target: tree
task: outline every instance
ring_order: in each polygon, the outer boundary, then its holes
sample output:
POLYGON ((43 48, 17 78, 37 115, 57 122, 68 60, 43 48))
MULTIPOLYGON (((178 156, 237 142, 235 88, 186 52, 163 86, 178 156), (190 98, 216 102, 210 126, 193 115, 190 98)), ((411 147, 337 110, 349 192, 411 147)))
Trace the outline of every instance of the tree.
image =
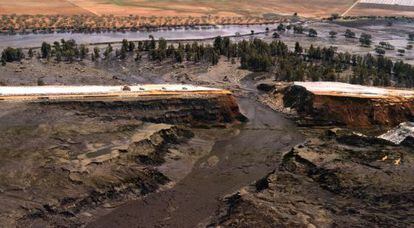
POLYGON ((414 33, 409 33, 408 36, 408 40, 410 41, 414 41, 414 33))
POLYGON ((16 49, 14 48, 9 47, 2 51, 1 58, 3 61, 8 62, 19 61, 24 58, 24 55, 21 49, 19 48, 16 49))
POLYGON ((336 20, 340 18, 341 17, 338 13, 334 13, 332 14, 331 15, 330 20, 336 20))
POLYGON ((105 59, 108 59, 113 51, 113 49, 111 45, 112 44, 108 44, 107 48, 105 49, 104 54, 105 59))
POLYGON ((145 47, 144 48, 144 43, 142 41, 138 41, 138 50, 140 51, 144 51, 145 47))
POLYGON ((294 29, 294 33, 297 34, 303 34, 304 29, 303 28, 301 25, 297 25, 292 29, 294 29))
POLYGON ((178 48, 175 52, 174 57, 175 61, 179 63, 182 63, 184 60, 184 50, 180 48, 178 48))
POLYGON ((379 43, 379 44, 383 49, 388 50, 393 50, 396 48, 388 42, 382 41, 380 42, 379 43))
POLYGON ((171 57, 175 52, 175 48, 174 45, 170 44, 167 49, 166 52, 167 57, 171 57))
POLYGON ((97 46, 96 48, 95 46, 93 56, 94 56, 94 60, 98 60, 100 57, 100 50, 97 46))
POLYGON ((335 37, 336 39, 337 32, 335 31, 330 31, 329 34, 330 38, 334 39, 335 37))
POLYGON ((136 47, 134 42, 132 41, 130 41, 128 46, 128 50, 129 52, 133 52, 135 50, 135 46, 136 47))
POLYGON ((272 36, 274 39, 279 39, 280 37, 280 35, 276 32, 274 32, 272 36))
POLYGON ((122 42, 121 50, 124 50, 122 51, 127 52, 129 49, 129 42, 125 39, 123 39, 122 42))
POLYGON ((295 54, 299 55, 303 53, 303 49, 300 45, 299 42, 296 42, 295 45, 295 52, 294 50, 295 54))
POLYGON ((384 55, 385 54, 385 50, 379 47, 377 47, 376 46, 375 51, 378 55, 384 55))
POLYGON ((149 35, 150 40, 149 44, 148 49, 151 50, 156 48, 156 43, 154 37, 155 36, 149 35))
POLYGON ((405 50, 403 49, 398 49, 397 52, 398 50, 398 55, 401 56, 403 56, 405 54, 405 50))
POLYGON ((31 58, 33 58, 34 55, 33 50, 32 48, 29 48, 28 52, 28 56, 31 58))
POLYGON ((159 49, 164 50, 168 49, 167 48, 167 41, 165 39, 161 37, 159 40, 158 45, 159 49))
POLYGON ((214 49, 219 50, 217 51, 221 52, 223 45, 223 40, 221 36, 219 36, 215 38, 213 44, 214 49))
POLYGON ((317 37, 318 35, 317 31, 315 29, 311 28, 310 27, 308 34, 309 37, 317 37))
POLYGON ((82 61, 85 57, 86 57, 89 52, 89 48, 87 47, 85 46, 87 45, 81 44, 80 47, 80 54, 79 56, 82 61))
POLYGON ((284 32, 286 29, 284 24, 282 23, 280 23, 277 28, 277 31, 282 32, 284 32))
POLYGON ((51 54, 51 45, 45 42, 43 42, 41 48, 41 54, 42 58, 49 58, 51 54))
POLYGON ((55 59, 57 62, 61 62, 62 60, 62 52, 61 51, 57 51, 55 54, 55 59))
POLYGON ((361 46, 368 47, 371 45, 372 41, 372 36, 370 34, 362 33, 359 39, 359 41, 361 44, 361 46))
POLYGON ((126 59, 127 55, 127 53, 128 49, 122 48, 121 49, 118 53, 117 56, 119 56, 119 58, 123 60, 124 59, 126 59))
POLYGON ((353 40, 356 36, 354 32, 353 32, 349 29, 348 28, 345 32, 344 36, 347 38, 352 38, 353 40))

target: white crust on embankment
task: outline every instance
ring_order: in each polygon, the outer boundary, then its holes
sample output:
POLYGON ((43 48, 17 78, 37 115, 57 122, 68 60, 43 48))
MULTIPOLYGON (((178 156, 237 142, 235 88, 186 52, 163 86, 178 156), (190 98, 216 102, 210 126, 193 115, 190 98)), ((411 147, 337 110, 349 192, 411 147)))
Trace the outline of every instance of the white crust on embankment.
POLYGON ((9 86, 0 87, 0 96, 20 96, 43 95, 53 95, 76 94, 80 94, 84 95, 93 94, 104 94, 121 93, 125 93, 132 92, 137 94, 142 93, 162 91, 167 92, 198 92, 219 91, 220 89, 211 88, 198 86, 177 84, 152 84, 150 85, 138 85, 128 86, 129 90, 127 91, 123 90, 125 86, 27 86, 7 87, 9 86))
POLYGON ((407 90, 391 89, 375 87, 367 86, 356 85, 344 83, 336 82, 294 82, 294 85, 301 86, 305 88, 310 92, 317 95, 345 96, 357 97, 370 98, 382 98, 391 97, 410 98, 414 98, 414 90, 407 90))

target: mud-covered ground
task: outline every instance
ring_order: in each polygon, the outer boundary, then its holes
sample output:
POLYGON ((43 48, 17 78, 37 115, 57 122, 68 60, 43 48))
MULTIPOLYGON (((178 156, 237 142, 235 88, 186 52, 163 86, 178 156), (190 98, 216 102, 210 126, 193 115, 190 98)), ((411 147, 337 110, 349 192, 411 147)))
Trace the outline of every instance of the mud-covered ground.
POLYGON ((223 199, 223 204, 209 224, 210 226, 231 227, 273 227, 276 223, 279 226, 310 227, 411 227, 414 222, 412 205, 414 201, 413 177, 414 173, 413 161, 414 157, 412 148, 392 145, 380 140, 362 137, 340 129, 315 129, 305 129, 309 134, 306 142, 295 147, 283 156, 282 162, 275 164, 275 170, 252 184, 223 199))
POLYGON ((346 131, 330 130, 337 126, 314 127, 295 124, 293 116, 279 113, 273 110, 286 111, 269 94, 257 91, 256 84, 274 78, 267 73, 259 74, 239 69, 239 65, 222 58, 217 66, 188 63, 183 64, 148 62, 144 58, 136 63, 131 56, 126 61, 102 62, 48 63, 35 59, 5 65, 0 72, 0 83, 7 85, 37 85, 40 81, 45 84, 120 84, 173 82, 203 85, 231 89, 237 97, 241 110, 249 119, 248 123, 219 128, 207 125, 207 129, 186 125, 145 122, 138 120, 51 106, 19 104, 2 104, 0 111, 0 180, 0 214, 1 226, 7 227, 36 225, 43 226, 83 226, 88 224, 92 227, 135 226, 149 227, 160 226, 190 227, 211 225, 271 227, 277 224, 288 226, 394 226, 407 227, 413 223, 413 156, 412 149, 347 135, 346 131))
POLYGON ((159 123, 143 122, 139 120, 112 115, 79 111, 79 110, 39 104, 3 104, 0 112, 1 132, 1 148, 0 217, 2 227, 26 226, 35 224, 41 226, 78 226, 127 201, 158 190, 166 184, 172 185, 188 173, 196 160, 210 151, 216 135, 214 130, 190 129, 182 126, 159 123), (162 169, 158 169, 160 165, 164 165, 162 169))
MULTIPOLYGON (((75 226, 84 225, 107 214, 124 203, 135 200, 148 193, 170 189, 173 193, 184 194, 173 187, 182 182, 179 189, 192 192, 195 198, 200 196, 186 186, 204 188, 206 196, 203 202, 210 202, 209 210, 198 213, 189 224, 193 224, 213 213, 218 203, 217 199, 223 195, 228 194, 264 175, 272 169, 271 164, 263 161, 270 158, 275 159, 281 156, 270 148, 286 151, 301 140, 299 135, 290 121, 252 100, 247 99, 243 108, 253 120, 257 112, 263 113, 263 117, 246 126, 230 126, 224 129, 206 125, 202 128, 195 128, 190 125, 150 123, 125 116, 119 116, 103 110, 86 110, 73 105, 63 106, 17 103, 4 103, 1 108, 1 126, 2 176, 0 200, 5 207, 1 207, 1 225, 7 227, 35 225, 42 226, 75 226), (228 184, 223 184, 221 189, 195 182, 204 176, 214 182, 233 176, 228 184), (263 143, 257 145, 248 141, 260 132, 271 137, 263 137, 263 143), (276 142, 284 128, 291 132, 283 142, 276 142), (255 147, 239 146, 246 151, 239 154, 239 150, 230 146, 242 142, 255 147), (193 168, 200 171, 198 175, 192 172, 193 168), (222 147, 228 147, 227 152, 222 151, 222 147), (219 173, 227 173, 220 177, 219 173)), ((200 84, 231 89, 239 95, 248 94, 240 88, 240 80, 250 72, 237 69, 238 65, 223 60, 217 67, 209 67, 203 64, 174 64, 169 62, 151 63, 144 60, 137 63, 131 57, 125 62, 108 62, 93 63, 87 60, 70 64, 62 63, 45 62, 35 59, 8 64, 1 73, 2 84, 13 85, 37 85, 41 80, 45 85, 56 84, 113 84, 156 83, 167 82, 200 84)), ((188 216, 187 211, 181 211, 177 219, 188 216)), ((162 204, 154 205, 159 210, 166 207, 162 204)), ((182 201, 177 197, 177 203, 182 201)))

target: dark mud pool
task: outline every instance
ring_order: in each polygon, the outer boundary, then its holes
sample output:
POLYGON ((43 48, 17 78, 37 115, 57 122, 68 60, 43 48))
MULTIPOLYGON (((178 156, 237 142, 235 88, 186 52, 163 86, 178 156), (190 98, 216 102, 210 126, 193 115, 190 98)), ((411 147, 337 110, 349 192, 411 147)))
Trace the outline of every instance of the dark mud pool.
POLYGON ((279 114, 251 99, 245 98, 239 98, 239 105, 242 113, 249 118, 249 122, 237 127, 235 135, 221 141, 216 142, 210 154, 198 161, 190 174, 172 188, 168 190, 155 193, 120 207, 90 224, 89 227, 193 227, 204 224, 208 219, 218 209, 219 199, 234 192, 243 186, 250 184, 259 179, 274 169, 275 165, 279 163, 283 153, 303 140, 294 123, 286 119, 279 114))

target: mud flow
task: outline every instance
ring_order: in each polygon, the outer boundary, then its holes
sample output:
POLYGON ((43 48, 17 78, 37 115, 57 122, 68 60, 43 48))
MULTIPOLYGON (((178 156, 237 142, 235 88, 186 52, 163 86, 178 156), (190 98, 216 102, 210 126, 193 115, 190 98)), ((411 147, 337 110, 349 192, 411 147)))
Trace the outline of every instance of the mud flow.
POLYGON ((241 126, 235 127, 233 136, 216 142, 210 154, 197 162, 190 174, 170 190, 160 192, 149 195, 141 200, 135 201, 119 208, 89 225, 89 227, 111 227, 118 226, 125 227, 132 226, 147 227, 194 227, 206 220, 217 209, 220 198, 235 191, 245 185, 249 184, 258 179, 273 169, 275 164, 279 163, 283 153, 303 139, 292 122, 286 119, 279 114, 253 100, 241 97, 238 101, 242 113, 248 117, 250 121, 241 126))

